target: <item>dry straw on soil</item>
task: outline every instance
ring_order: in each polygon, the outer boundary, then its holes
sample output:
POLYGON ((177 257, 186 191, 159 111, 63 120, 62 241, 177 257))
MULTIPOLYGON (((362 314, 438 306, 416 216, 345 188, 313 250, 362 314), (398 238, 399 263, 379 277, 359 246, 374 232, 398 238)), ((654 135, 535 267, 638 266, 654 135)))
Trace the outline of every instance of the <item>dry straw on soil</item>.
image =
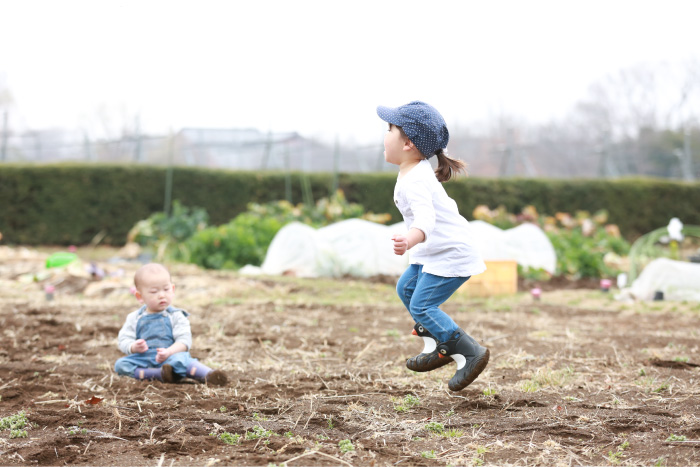
POLYGON ((0 295, 3 344, 0 350, 0 418, 5 420, 24 411, 28 422, 23 429, 0 429, 0 464, 7 465, 345 465, 698 465, 700 457, 698 313, 698 303, 620 303, 596 290, 547 291, 538 303, 525 294, 497 299, 452 298, 445 306, 458 322, 491 349, 491 362, 477 382, 457 394, 446 389, 454 366, 421 375, 406 370, 404 360, 421 349, 420 341, 409 334, 413 323, 394 295, 392 284, 369 281, 242 277, 234 273, 205 271, 191 266, 171 265, 179 305, 190 310, 194 336, 193 354, 211 366, 229 371, 233 383, 223 389, 190 382, 178 384, 146 383, 115 376, 112 367, 119 355, 115 337, 127 313, 137 306, 128 290, 136 264, 98 262, 112 276, 99 281, 72 276, 57 284, 54 299, 47 302, 41 283, 21 281, 24 273, 40 271, 45 254, 17 249, 0 250, 0 295))

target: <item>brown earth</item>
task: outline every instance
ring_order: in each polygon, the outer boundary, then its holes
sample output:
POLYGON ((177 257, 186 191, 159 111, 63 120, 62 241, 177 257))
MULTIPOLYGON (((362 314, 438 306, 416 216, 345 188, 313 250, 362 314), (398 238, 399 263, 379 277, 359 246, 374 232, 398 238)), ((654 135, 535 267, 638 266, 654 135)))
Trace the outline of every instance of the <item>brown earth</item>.
POLYGON ((386 281, 324 280, 243 277, 234 273, 203 271, 191 266, 170 265, 177 292, 176 304, 190 311, 194 337, 193 356, 230 374, 231 384, 222 388, 187 381, 179 384, 146 383, 115 375, 112 368, 117 357, 116 336, 126 315, 138 306, 128 289, 136 264, 99 262, 109 276, 99 280, 64 271, 42 276, 43 253, 7 248, 0 252, 0 290, 2 341, 0 355, 0 418, 26 413, 26 437, 12 437, 10 429, 0 430, 0 465, 286 465, 700 465, 698 303, 622 303, 595 289, 551 290, 535 303, 526 292, 513 297, 483 299, 455 295, 444 308, 471 334, 490 348, 492 357, 484 373, 470 386, 457 394, 446 389, 454 364, 424 375, 407 371, 403 361, 423 348, 419 339, 410 335, 412 322, 386 281), (57 284, 54 299, 48 302, 42 288, 49 282, 57 284))

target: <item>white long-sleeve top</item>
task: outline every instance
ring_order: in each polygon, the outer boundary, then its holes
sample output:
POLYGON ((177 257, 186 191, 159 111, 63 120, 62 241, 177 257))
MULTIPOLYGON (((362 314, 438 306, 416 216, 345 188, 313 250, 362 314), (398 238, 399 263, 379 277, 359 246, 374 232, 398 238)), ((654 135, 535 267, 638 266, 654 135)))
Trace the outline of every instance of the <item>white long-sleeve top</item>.
POLYGON ((410 264, 423 264, 423 272, 445 277, 465 277, 480 274, 486 270, 486 266, 473 242, 468 221, 460 214, 454 200, 450 198, 437 178, 428 160, 423 160, 397 181, 394 192, 394 201, 402 215, 407 229, 418 228, 425 234, 425 240, 408 251, 410 264))
MULTIPOLYGON (((172 326, 173 336, 175 343, 180 342, 186 346, 188 351, 191 349, 192 343, 191 326, 188 318, 189 314, 184 310, 170 306, 160 313, 169 318, 172 326)), ((118 346, 121 351, 128 355, 132 354, 131 346, 136 340, 136 332, 138 320, 147 313, 145 304, 139 309, 129 314, 118 335, 118 346)))

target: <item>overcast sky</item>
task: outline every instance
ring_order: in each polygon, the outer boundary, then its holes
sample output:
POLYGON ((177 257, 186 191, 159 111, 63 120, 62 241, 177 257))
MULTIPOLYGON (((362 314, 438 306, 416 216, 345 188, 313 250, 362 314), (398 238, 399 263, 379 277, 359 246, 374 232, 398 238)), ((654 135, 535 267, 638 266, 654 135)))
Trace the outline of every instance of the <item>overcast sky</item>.
POLYGON ((138 114, 144 132, 159 133, 184 127, 257 128, 263 131, 297 131, 308 137, 352 139, 365 144, 380 141, 386 128, 374 113, 377 105, 397 106, 419 98, 441 110, 451 128, 464 127, 506 112, 535 123, 563 116, 597 79, 626 67, 647 62, 674 63, 700 58, 700 2, 693 0, 621 0, 403 1, 265 0, 192 1, 0 0, 0 80, 13 95, 10 127, 20 130, 53 127, 96 129, 95 118, 103 108, 117 128, 138 114))

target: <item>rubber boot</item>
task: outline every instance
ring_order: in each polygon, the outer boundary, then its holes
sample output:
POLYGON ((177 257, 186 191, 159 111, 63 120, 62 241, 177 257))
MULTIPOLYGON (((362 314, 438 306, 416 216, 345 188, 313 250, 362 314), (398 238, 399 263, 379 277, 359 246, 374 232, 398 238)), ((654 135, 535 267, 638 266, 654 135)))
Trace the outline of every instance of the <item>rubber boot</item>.
POLYGON ((481 345, 461 329, 457 329, 448 340, 437 345, 437 350, 442 357, 450 356, 457 364, 457 371, 448 384, 449 389, 453 391, 458 391, 464 388, 473 382, 486 367, 490 356, 489 350, 481 345))
POLYGON ((438 342, 432 334, 419 323, 416 323, 411 334, 421 337, 424 342, 424 348, 420 354, 407 360, 406 367, 412 371, 421 372, 425 372, 434 370, 454 361, 450 357, 440 358, 440 354, 436 350, 438 342))
POLYGON ((210 384, 218 386, 225 386, 228 382, 228 378, 225 372, 221 370, 213 370, 200 362, 193 360, 187 368, 187 377, 210 384))
POLYGON ((159 368, 136 368, 134 371, 134 378, 141 380, 156 380, 165 382, 169 383, 173 382, 173 371, 170 365, 166 364, 159 368))

